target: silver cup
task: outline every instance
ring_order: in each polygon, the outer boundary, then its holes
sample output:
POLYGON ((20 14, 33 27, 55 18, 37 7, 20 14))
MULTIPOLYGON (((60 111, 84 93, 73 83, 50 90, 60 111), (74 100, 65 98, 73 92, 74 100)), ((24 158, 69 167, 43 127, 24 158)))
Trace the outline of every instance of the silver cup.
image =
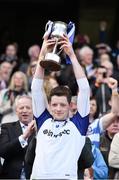
MULTIPOLYGON (((41 61, 40 64, 44 69, 47 69, 53 71, 59 71, 61 68, 61 64, 60 66, 61 60, 61 59, 59 55, 60 55, 61 51, 62 50, 58 51, 58 45, 57 47, 59 39, 63 37, 63 34, 67 34, 67 24, 63 22, 59 21, 55 21, 54 23, 53 21, 52 29, 51 33, 50 38, 55 38, 56 40, 55 47, 54 45, 53 51, 46 54, 44 60, 41 61)), ((47 31, 47 27, 46 25, 46 29, 47 31)))

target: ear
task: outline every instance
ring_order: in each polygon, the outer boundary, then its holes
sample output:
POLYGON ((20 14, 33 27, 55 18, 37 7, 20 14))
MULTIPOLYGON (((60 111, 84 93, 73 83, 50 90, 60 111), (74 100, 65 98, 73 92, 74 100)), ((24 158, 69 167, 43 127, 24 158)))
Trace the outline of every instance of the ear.
POLYGON ((19 108, 15 107, 15 111, 18 116, 18 109, 19 108))
POLYGON ((49 103, 48 102, 47 107, 47 108, 50 113, 51 109, 51 104, 49 103))

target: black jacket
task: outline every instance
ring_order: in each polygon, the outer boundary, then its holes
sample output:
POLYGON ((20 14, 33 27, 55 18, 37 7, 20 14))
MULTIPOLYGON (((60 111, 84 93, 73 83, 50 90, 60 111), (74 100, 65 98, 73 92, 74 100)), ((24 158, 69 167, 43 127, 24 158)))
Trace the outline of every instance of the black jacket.
POLYGON ((90 168, 92 165, 94 161, 94 157, 92 151, 92 147, 90 139, 87 137, 86 138, 85 144, 83 148, 80 156, 78 162, 78 179, 83 179, 84 177, 84 171, 86 168, 90 168))
MULTIPOLYGON (((22 129, 18 120, 17 122, 2 124, 0 138, 0 157, 4 158, 4 162, 3 164, 1 176, 0 178, 5 179, 20 179, 21 171, 23 167, 23 164, 26 151, 27 147, 27 146, 24 148, 22 148, 18 138, 22 133, 22 129)), ((26 178, 28 177, 28 173, 26 169, 26 165, 24 165, 25 172, 26 174, 26 178)), ((31 138, 30 137, 28 141, 30 141, 31 138)))

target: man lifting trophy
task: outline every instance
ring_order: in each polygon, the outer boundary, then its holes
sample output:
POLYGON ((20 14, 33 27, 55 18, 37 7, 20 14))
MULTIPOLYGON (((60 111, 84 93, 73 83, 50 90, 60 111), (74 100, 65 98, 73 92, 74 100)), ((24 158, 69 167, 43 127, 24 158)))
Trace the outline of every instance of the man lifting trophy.
POLYGON ((55 44, 53 48, 52 52, 47 52, 43 60, 41 62, 40 60, 40 65, 45 69, 47 69, 53 71, 59 71, 61 67, 60 62, 61 64, 61 57, 60 57, 62 50, 59 50, 58 45, 58 41, 62 38, 64 34, 67 35, 70 40, 71 43, 73 43, 74 34, 75 30, 75 26, 74 23, 70 22, 71 23, 67 24, 61 21, 56 21, 54 22, 48 21, 47 25, 46 23, 45 31, 50 31, 49 36, 50 39, 54 38, 53 39, 55 40, 55 44))

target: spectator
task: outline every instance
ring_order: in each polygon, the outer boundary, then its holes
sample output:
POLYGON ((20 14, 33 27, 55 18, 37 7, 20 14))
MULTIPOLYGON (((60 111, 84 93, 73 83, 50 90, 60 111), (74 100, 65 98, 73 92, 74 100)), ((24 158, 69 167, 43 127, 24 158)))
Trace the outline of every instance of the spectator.
POLYGON ((108 79, 107 78, 107 71, 105 67, 104 66, 100 66, 96 68, 95 77, 95 79, 91 85, 90 85, 92 93, 91 92, 92 96, 94 96, 95 97, 97 102, 97 106, 99 107, 99 114, 101 115, 107 112, 107 110, 111 109, 110 108, 109 101, 111 97, 111 91, 107 83, 108 79))
POLYGON ((101 43, 105 43, 107 40, 107 21, 105 20, 101 20, 99 23, 99 42, 101 43))
POLYGON ((113 77, 116 77, 114 78, 118 80, 118 84, 119 82, 119 54, 115 59, 114 67, 114 71, 113 74, 114 72, 113 77))
POLYGON ((38 58, 40 51, 40 46, 38 45, 32 45, 30 48, 29 46, 28 53, 30 60, 30 62, 36 60, 38 60, 38 58))
POLYGON ((84 179, 89 179, 87 178, 95 179, 99 180, 97 179, 107 179, 108 177, 108 168, 100 151, 95 145, 92 145, 92 152, 94 157, 94 161, 92 166, 92 170, 90 167, 90 169, 86 169, 85 173, 84 174, 84 179), (87 176, 87 172, 88 170, 88 174, 87 176))
POLYGON ((85 169, 89 168, 87 169, 91 168, 94 162, 94 157, 92 151, 92 145, 90 140, 87 136, 86 139, 86 141, 81 153, 80 157, 78 161, 78 179, 84 179, 84 175, 85 169))
POLYGON ((84 46, 80 49, 79 54, 81 63, 84 67, 88 78, 89 81, 90 79, 89 83, 94 77, 95 69, 95 65, 93 61, 93 57, 94 53, 92 49, 91 48, 87 46, 84 46))
POLYGON ((24 179, 29 178, 27 175, 26 167, 24 161, 25 153, 28 146, 29 142, 32 137, 32 135, 35 131, 35 122, 33 119, 32 106, 32 102, 31 97, 25 95, 18 98, 17 97, 16 104, 16 112, 19 119, 17 122, 2 124, 1 128, 0 141, 0 156, 5 159, 4 160, 1 176, 2 179, 24 179))
POLYGON ((115 134, 111 143, 109 155, 108 157, 109 165, 110 166, 114 168, 117 168, 119 171, 119 132, 115 134))
POLYGON ((113 48, 111 53, 114 58, 118 56, 119 54, 119 39, 118 39, 115 44, 114 48, 113 48))
POLYGON ((2 62, 0 65, 0 91, 3 89, 7 88, 9 83, 10 77, 12 72, 12 68, 13 70, 11 63, 4 61, 6 62, 2 62))
POLYGON ((107 54, 111 52, 111 49, 109 45, 105 43, 98 43, 100 44, 96 44, 97 54, 98 57, 100 57, 100 55, 107 53, 107 54))
POLYGON ((33 45, 29 47, 28 52, 29 60, 28 58, 27 62, 23 62, 20 66, 19 70, 25 73, 27 72, 29 65, 30 64, 34 61, 37 61, 38 59, 38 58, 40 51, 40 46, 38 45, 33 45))
POLYGON ((92 143, 96 145, 96 147, 100 148, 99 147, 100 143, 100 137, 101 133, 103 133, 113 121, 114 121, 118 114, 119 98, 118 91, 117 86, 118 88, 118 84, 116 80, 112 78, 109 78, 108 81, 108 86, 112 89, 111 104, 111 112, 108 112, 101 117, 100 117, 96 119, 91 123, 90 124, 88 128, 87 135, 91 140, 92 143))
POLYGON ((104 54, 111 54, 111 49, 109 45, 105 43, 98 43, 100 44, 96 44, 95 49, 95 60, 99 66, 100 63, 100 57, 104 54))
POLYGON ((47 100, 49 97, 50 93, 52 89, 58 86, 58 83, 56 79, 55 78, 55 77, 48 75, 47 74, 44 78, 44 89, 46 94, 47 100))
MULTIPOLYGON (((27 78, 25 74, 22 72, 18 71, 16 72, 12 75, 12 77, 10 83, 9 88, 5 89, 0 92, 0 110, 1 116, 2 114, 4 118, 2 120, 3 122, 2 123, 7 121, 7 122, 11 120, 11 119, 13 120, 14 119, 13 115, 10 119, 10 115, 8 119, 7 115, 14 114, 15 110, 14 112, 14 104, 15 98, 19 95, 28 94, 28 87, 27 78)), ((17 118, 15 115, 15 119, 17 118)))
POLYGON ((70 117, 71 117, 75 115, 77 111, 77 96, 72 96, 70 106, 70 115, 69 113, 70 117))
POLYGON ((90 108, 89 121, 91 124, 95 119, 99 118, 99 105, 98 107, 97 102, 95 98, 96 97, 91 97, 90 100, 90 108))
POLYGON ((101 65, 107 69, 107 77, 112 77, 113 75, 113 68, 114 70, 112 62, 108 61, 104 61, 100 63, 102 64, 101 65))
POLYGON ((31 90, 31 86, 33 75, 34 75, 37 63, 37 60, 32 61, 34 62, 30 62, 30 63, 27 70, 28 84, 28 88, 30 92, 31 90))
POLYGON ((6 61, 12 64, 13 69, 12 73, 13 73, 18 70, 20 63, 20 59, 18 57, 18 45, 15 41, 14 43, 11 43, 6 46, 4 54, 3 53, 0 57, 0 61, 2 62, 6 61))
POLYGON ((106 163, 109 169, 108 179, 109 177, 109 179, 113 179, 115 175, 115 172, 118 170, 116 169, 115 168, 110 166, 108 162, 108 160, 110 148, 111 143, 115 134, 119 132, 119 116, 117 116, 110 125, 109 125, 104 134, 101 135, 100 142, 100 149, 106 163))
POLYGON ((110 54, 105 53, 103 54, 101 54, 99 58, 99 63, 101 64, 106 61, 110 62, 111 60, 110 56, 108 55, 110 54))

